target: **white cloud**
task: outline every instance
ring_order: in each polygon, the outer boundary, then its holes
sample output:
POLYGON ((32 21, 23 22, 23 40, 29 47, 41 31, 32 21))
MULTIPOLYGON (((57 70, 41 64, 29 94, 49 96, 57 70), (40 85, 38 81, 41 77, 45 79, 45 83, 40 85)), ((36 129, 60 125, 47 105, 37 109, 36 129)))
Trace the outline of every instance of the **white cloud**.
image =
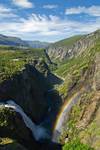
POLYGON ((25 34, 29 33, 33 33, 44 36, 54 36, 54 35, 56 36, 60 34, 60 35, 65 33, 65 31, 66 31, 70 28, 68 27, 72 28, 76 28, 78 23, 77 22, 77 25, 75 21, 63 20, 62 21, 59 17, 51 15, 50 14, 48 18, 46 15, 41 15, 31 14, 33 15, 28 18, 29 19, 23 20, 23 21, 20 25, 20 32, 24 32, 25 34))
POLYGON ((27 0, 12 0, 14 4, 20 7, 25 8, 32 8, 34 5, 30 2, 27 0))
POLYGON ((84 23, 85 22, 76 21, 67 19, 63 19, 57 16, 51 15, 48 16, 44 15, 37 14, 33 14, 29 16, 31 17, 25 18, 19 18, 11 21, 11 20, 6 21, 5 18, 0 24, 0 32, 1 34, 5 34, 15 36, 21 37, 24 39, 35 40, 52 41, 59 40, 63 38, 64 38, 77 34, 88 33, 100 28, 100 17, 97 18, 93 20, 92 19, 84 23))
POLYGON ((91 6, 88 10, 89 14, 95 16, 100 16, 100 6, 91 6))
POLYGON ((79 14, 83 13, 86 14, 93 16, 100 16, 100 6, 94 6, 96 5, 89 7, 82 6, 84 7, 78 6, 80 7, 73 7, 65 10, 65 13, 66 15, 79 14))
POLYGON ((48 9, 54 9, 58 7, 58 5, 53 5, 47 4, 49 5, 44 5, 43 8, 48 9))
POLYGON ((17 17, 17 16, 14 12, 13 14, 13 10, 2 5, 0 5, 0 19, 7 18, 11 18, 9 19, 17 17))
POLYGON ((15 15, 17 14, 11 13, 0 13, 0 20, 3 19, 7 18, 14 19, 19 16, 15 15))
POLYGON ((65 14, 69 15, 74 14, 79 14, 84 12, 85 8, 86 7, 82 7, 78 6, 80 7, 76 7, 70 8, 65 10, 65 14))

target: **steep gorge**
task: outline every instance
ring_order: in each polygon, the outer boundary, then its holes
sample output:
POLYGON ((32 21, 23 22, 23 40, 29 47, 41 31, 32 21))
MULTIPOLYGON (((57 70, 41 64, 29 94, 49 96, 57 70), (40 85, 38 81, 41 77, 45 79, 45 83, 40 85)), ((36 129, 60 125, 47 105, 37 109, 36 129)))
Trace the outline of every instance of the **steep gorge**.
MULTIPOLYGON (((37 59, 32 59, 30 63, 26 63, 22 69, 16 74, 14 74, 9 78, 0 83, 0 102, 5 103, 9 100, 15 100, 11 107, 20 106, 21 110, 23 110, 26 115, 30 117, 32 125, 36 127, 40 126, 46 129, 49 136, 49 140, 46 138, 45 140, 43 139, 37 142, 35 138, 37 137, 38 133, 32 137, 32 132, 28 129, 32 127, 26 127, 22 117, 19 122, 23 122, 24 126, 25 136, 22 138, 21 134, 24 135, 24 132, 22 133, 15 130, 16 124, 12 125, 13 122, 10 123, 11 127, 7 126, 2 127, 0 126, 1 131, 7 131, 6 134, 2 132, 2 137, 7 136, 15 139, 24 146, 28 149, 33 150, 35 147, 35 150, 41 149, 46 150, 52 149, 57 150, 61 149, 61 145, 51 142, 53 135, 53 141, 64 144, 67 134, 69 142, 78 136, 81 142, 88 144, 93 147, 97 150, 99 150, 99 146, 95 143, 99 141, 99 136, 96 132, 92 146, 89 142, 85 142, 90 140, 90 137, 86 135, 85 130, 91 130, 91 125, 94 121, 99 132, 98 124, 95 120, 99 119, 99 115, 100 97, 100 47, 99 43, 100 37, 100 30, 93 33, 85 36, 79 37, 69 46, 65 45, 64 46, 60 45, 61 52, 59 52, 59 46, 53 47, 52 50, 48 48, 46 51, 47 54, 50 59, 49 62, 47 62, 37 59), (9 130, 15 134, 11 136, 9 130), (53 68, 52 71, 49 69, 53 68), (34 148, 31 146, 34 145, 34 148), (28 131, 28 137, 27 133, 28 131)), ((18 119, 18 121, 22 114, 22 112, 17 111, 21 114, 17 114, 13 117, 18 119)), ((1 126, 5 121, 8 122, 9 116, 7 121, 5 118, 4 122, 1 121, 1 126)), ((45 60, 48 59, 47 56, 45 60)), ((93 131, 90 132, 93 133, 93 131)))
POLYGON ((61 74, 65 79, 64 83, 58 89, 62 96, 66 97, 65 98, 64 102, 57 118, 57 119, 54 132, 54 140, 62 143, 74 140, 78 138, 80 138, 80 139, 83 143, 88 144, 97 150, 99 150, 99 143, 100 139, 99 135, 100 131, 98 126, 99 122, 99 116, 97 112, 99 111, 100 105, 100 87, 99 89, 100 81, 100 52, 99 41, 100 39, 98 38, 95 45, 87 49, 83 52, 82 53, 82 57, 79 55, 75 56, 74 62, 72 58, 72 62, 70 61, 67 63, 73 63, 70 65, 62 64, 62 68, 64 65, 64 69, 58 69, 58 73, 61 72, 61 74), (68 69, 65 73, 65 69, 69 66, 73 68, 68 68, 68 69), (89 63, 86 62, 88 61, 84 59, 89 59, 89 63), (76 61, 76 65, 75 62, 75 61, 79 60, 77 65, 76 61), (81 65, 78 67, 76 66, 79 64, 81 65), (76 97, 76 99, 74 99, 74 94, 76 97), (97 117, 98 115, 98 123, 97 121, 97 117), (63 73, 60 71, 64 71, 64 73, 63 73), (81 94, 81 90, 83 91, 81 94), (75 73, 72 72, 74 71, 75 73))

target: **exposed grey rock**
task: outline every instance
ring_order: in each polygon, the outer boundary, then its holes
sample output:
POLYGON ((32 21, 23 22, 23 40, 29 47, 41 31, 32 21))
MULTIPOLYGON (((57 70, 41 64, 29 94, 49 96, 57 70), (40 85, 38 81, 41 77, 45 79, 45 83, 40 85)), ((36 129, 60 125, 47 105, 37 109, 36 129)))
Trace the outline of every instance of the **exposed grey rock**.
POLYGON ((99 30, 95 32, 81 37, 80 40, 79 40, 70 46, 64 45, 66 46, 60 46, 55 44, 55 43, 48 47, 49 48, 45 51, 48 53, 49 57, 53 59, 54 60, 58 60, 62 61, 63 60, 72 58, 80 55, 88 48, 90 48, 94 46, 95 42, 99 37, 100 39, 100 30, 99 30))
POLYGON ((96 54, 95 65, 95 71, 94 82, 94 86, 95 90, 100 90, 100 53, 98 53, 96 54))

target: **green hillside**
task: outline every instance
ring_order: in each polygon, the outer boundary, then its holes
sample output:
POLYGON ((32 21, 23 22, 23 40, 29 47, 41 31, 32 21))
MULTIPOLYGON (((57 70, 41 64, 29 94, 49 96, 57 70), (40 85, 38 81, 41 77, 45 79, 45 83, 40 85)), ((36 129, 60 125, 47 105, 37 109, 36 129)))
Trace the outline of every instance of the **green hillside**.
POLYGON ((72 46, 72 45, 83 37, 82 35, 75 35, 77 36, 73 36, 69 38, 65 39, 64 39, 53 44, 53 46, 65 46, 69 47, 72 46))
POLYGON ((99 53, 100 53, 100 42, 99 44, 100 39, 99 38, 96 42, 95 46, 92 48, 88 49, 81 54, 83 55, 78 56, 78 57, 70 59, 71 60, 66 60, 61 63, 58 65, 58 69, 54 70, 54 73, 57 74, 57 75, 62 77, 65 78, 65 83, 64 81, 63 85, 59 86, 58 90, 59 89, 61 93, 62 94, 67 95, 67 91, 69 86, 74 82, 78 82, 80 79, 82 75, 82 73, 83 73, 87 70, 88 70, 90 66, 94 63, 96 54, 99 53))
POLYGON ((100 118, 99 102, 100 98, 99 86, 100 68, 99 70, 100 62, 100 39, 99 37, 97 41, 96 39, 95 45, 91 48, 86 49, 80 56, 74 57, 71 59, 63 61, 58 65, 58 69, 53 72, 59 76, 60 76, 65 79, 62 85, 58 86, 57 89, 62 96, 65 101, 69 100, 69 97, 75 93, 77 93, 82 89, 80 88, 88 86, 89 89, 88 89, 82 93, 82 96, 80 96, 79 101, 71 110, 69 114, 69 121, 66 121, 63 127, 64 127, 62 134, 59 140, 63 143, 67 133, 69 136, 69 140, 68 144, 65 144, 64 149, 65 150, 70 149, 74 150, 80 149, 78 150, 85 149, 92 149, 87 146, 83 145, 79 142, 77 146, 77 143, 80 139, 82 143, 88 144, 94 148, 94 149, 99 150, 100 142, 99 144, 100 138, 100 132, 99 123, 98 121, 100 118), (96 88, 94 81, 97 83, 96 88), (97 65, 98 67, 94 66, 97 65))

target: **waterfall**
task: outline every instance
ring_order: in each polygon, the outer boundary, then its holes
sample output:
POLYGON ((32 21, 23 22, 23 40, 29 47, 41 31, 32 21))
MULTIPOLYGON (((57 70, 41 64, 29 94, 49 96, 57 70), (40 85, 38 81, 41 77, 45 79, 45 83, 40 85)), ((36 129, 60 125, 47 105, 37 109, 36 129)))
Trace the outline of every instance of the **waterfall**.
POLYGON ((5 103, 7 104, 1 103, 0 104, 1 105, 2 105, 7 108, 12 108, 13 109, 21 115, 25 124, 32 132, 33 137, 38 141, 41 139, 45 139, 50 137, 49 136, 47 133, 46 129, 45 129, 39 125, 37 125, 33 122, 32 121, 26 114, 21 107, 12 100, 10 100, 5 103))

